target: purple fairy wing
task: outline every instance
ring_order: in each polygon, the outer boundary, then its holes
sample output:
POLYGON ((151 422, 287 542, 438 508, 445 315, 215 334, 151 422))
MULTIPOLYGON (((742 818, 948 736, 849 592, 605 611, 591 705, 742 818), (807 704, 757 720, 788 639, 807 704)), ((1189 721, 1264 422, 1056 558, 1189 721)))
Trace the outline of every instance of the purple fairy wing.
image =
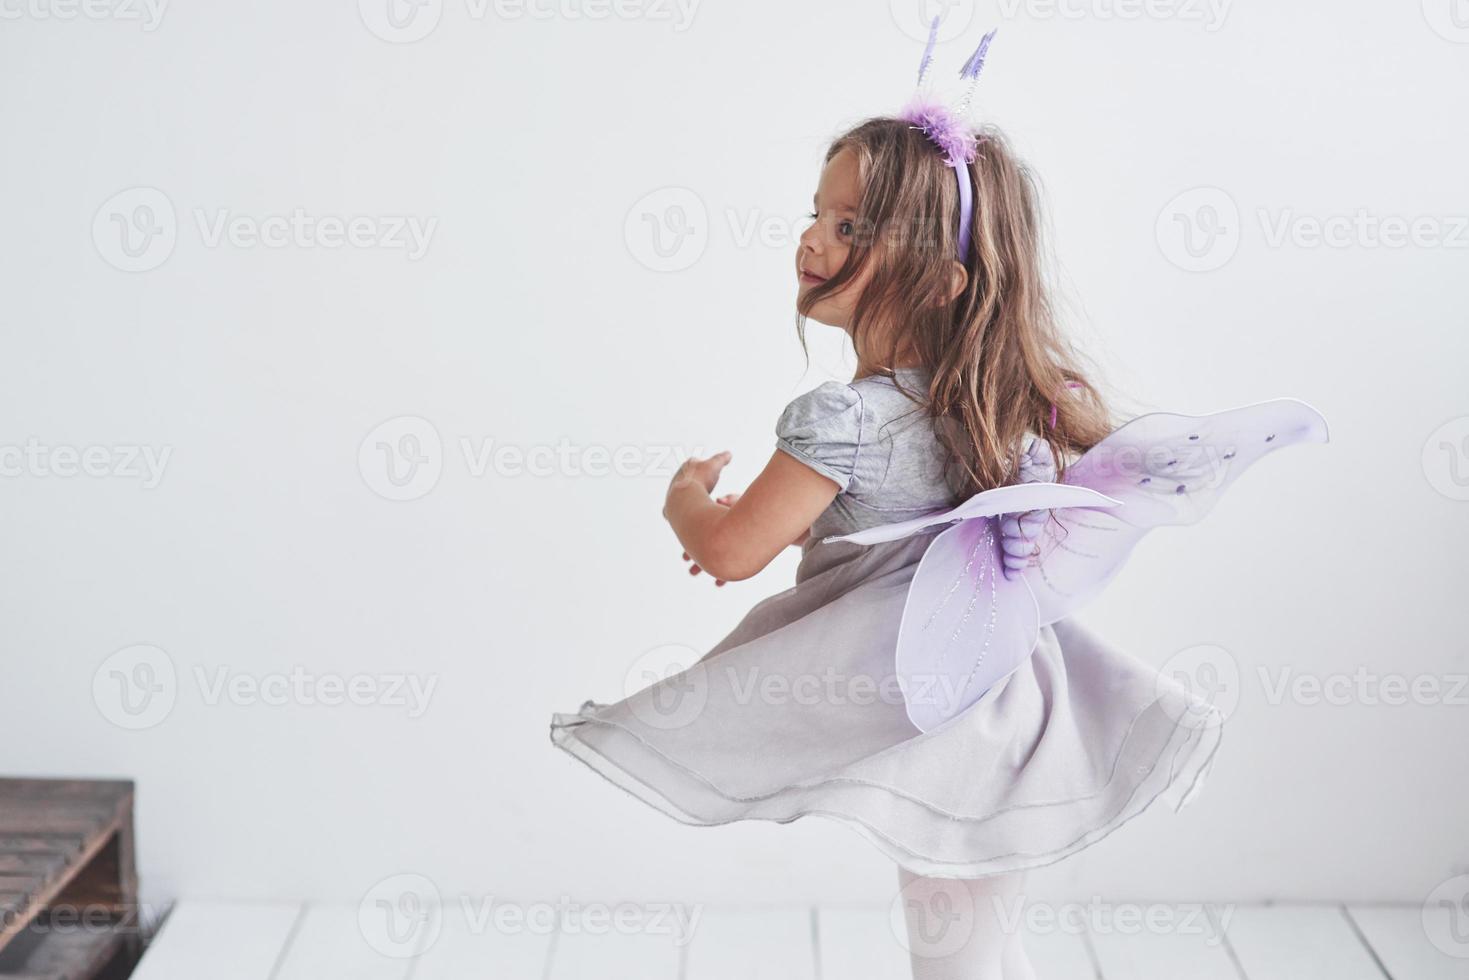
POLYGON ((901 620, 896 651, 896 674, 910 720, 920 731, 927 731, 962 712, 1030 655, 1038 639, 1039 623, 1037 604, 1024 580, 1004 578, 996 518, 974 518, 963 520, 938 535, 925 552, 911 581, 901 620))
POLYGON ((936 525, 953 523, 933 539, 920 561, 907 591, 896 647, 896 674, 910 720, 924 732, 965 710, 1030 655, 1038 638, 1039 623, 1036 603, 1023 579, 1004 578, 997 516, 1018 511, 1060 509, 1072 514, 1120 503, 1088 488, 1049 483, 1004 486, 974 495, 956 507, 907 521, 823 540, 871 544, 898 539, 936 525))
POLYGON ((941 524, 953 525, 936 536, 921 558, 907 592, 896 648, 896 671, 911 722, 926 732, 969 708, 1032 653, 1040 627, 1065 618, 1100 590, 1119 569, 1138 540, 1154 527, 1192 523, 1202 518, 1236 477, 1261 457, 1283 446, 1327 440, 1325 420, 1311 407, 1291 398, 1200 417, 1157 413, 1139 418, 1118 429, 1066 470, 1065 483, 1016 484, 979 493, 953 508, 910 520, 823 539, 868 545, 899 539, 941 524), (1004 578, 998 516, 1035 510, 1052 511, 1031 567, 1014 580, 1004 578))
POLYGON ((1003 486, 975 494, 956 506, 906 521, 892 523, 847 534, 822 538, 823 543, 844 542, 866 545, 901 539, 935 525, 1025 511, 1117 506, 1120 502, 1088 487, 1049 483, 1032 483, 1003 486))
POLYGON ((1022 576, 1034 592, 1042 626, 1065 618, 1098 592, 1119 570, 1137 541, 1156 526, 1191 524, 1201 519, 1239 475, 1271 451, 1305 442, 1327 442, 1327 423, 1313 407, 1294 399, 1280 399, 1199 417, 1159 413, 1142 416, 1119 428, 1066 470, 1064 483, 1096 490, 1122 503, 1110 509, 1055 510, 1038 541, 1039 554, 1022 576))

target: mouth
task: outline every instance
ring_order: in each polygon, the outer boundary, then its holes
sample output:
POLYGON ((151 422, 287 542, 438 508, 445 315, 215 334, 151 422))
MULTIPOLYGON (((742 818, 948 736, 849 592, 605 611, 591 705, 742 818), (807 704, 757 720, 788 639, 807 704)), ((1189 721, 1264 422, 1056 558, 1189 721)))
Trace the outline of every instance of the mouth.
POLYGON ((799 274, 800 281, 804 284, 814 285, 822 283, 826 281, 826 277, 819 276, 802 269, 799 274))

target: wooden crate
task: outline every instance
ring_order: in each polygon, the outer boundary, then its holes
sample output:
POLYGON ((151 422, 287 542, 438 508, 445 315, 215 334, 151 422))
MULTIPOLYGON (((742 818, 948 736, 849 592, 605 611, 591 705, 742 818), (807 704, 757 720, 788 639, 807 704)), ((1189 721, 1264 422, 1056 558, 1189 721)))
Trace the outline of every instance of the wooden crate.
POLYGON ((128 975, 141 953, 141 941, 133 830, 133 783, 124 781, 0 779, 0 980, 110 980, 128 975))

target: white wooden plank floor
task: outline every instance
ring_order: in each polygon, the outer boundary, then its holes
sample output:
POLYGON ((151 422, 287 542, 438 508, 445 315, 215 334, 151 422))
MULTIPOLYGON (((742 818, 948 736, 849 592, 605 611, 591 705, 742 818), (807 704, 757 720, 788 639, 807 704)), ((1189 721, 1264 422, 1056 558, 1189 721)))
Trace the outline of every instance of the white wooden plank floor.
MULTIPOLYGON (((388 942, 356 906, 182 901, 173 909, 133 977, 137 980, 501 980, 906 980, 910 964, 887 907, 687 907, 688 922, 648 919, 646 927, 620 929, 614 921, 492 916, 489 910, 444 907, 418 937, 388 942)), ((1186 904, 1136 906, 1148 914, 1129 918, 1088 916, 1027 936, 1038 980, 1469 980, 1469 958, 1454 958, 1431 942, 1422 909, 1408 906, 1224 906, 1186 904)))

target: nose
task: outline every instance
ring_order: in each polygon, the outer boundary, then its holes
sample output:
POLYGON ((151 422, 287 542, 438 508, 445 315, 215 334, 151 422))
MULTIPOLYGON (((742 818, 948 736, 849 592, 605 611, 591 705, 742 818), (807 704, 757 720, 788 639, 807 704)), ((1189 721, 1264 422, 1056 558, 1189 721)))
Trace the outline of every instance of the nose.
POLYGON ((820 235, 818 229, 817 222, 811 221, 799 237, 799 246, 815 254, 820 252, 820 235))

